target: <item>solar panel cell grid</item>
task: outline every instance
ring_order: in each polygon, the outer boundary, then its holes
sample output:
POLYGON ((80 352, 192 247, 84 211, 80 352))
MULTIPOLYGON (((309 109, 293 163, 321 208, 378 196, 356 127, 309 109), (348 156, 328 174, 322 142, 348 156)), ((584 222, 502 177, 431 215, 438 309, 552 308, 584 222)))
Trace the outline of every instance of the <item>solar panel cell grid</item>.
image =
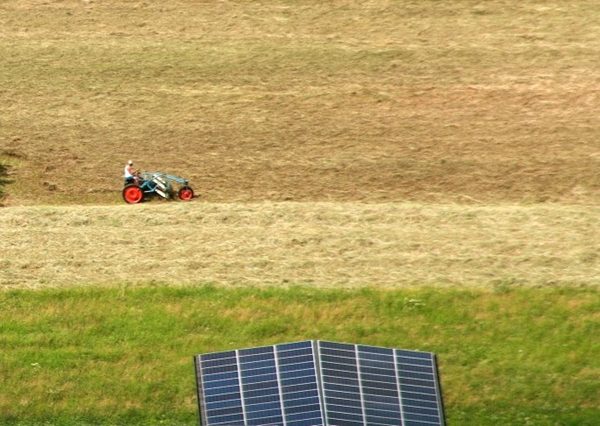
POLYGON ((425 359, 416 358, 398 357, 398 362, 403 365, 407 364, 410 365, 431 366, 431 360, 425 359))
POLYGON ((323 341, 306 341, 196 356, 199 402, 202 425, 209 426, 267 425, 302 426, 444 426, 444 420, 434 355, 430 353, 323 341))

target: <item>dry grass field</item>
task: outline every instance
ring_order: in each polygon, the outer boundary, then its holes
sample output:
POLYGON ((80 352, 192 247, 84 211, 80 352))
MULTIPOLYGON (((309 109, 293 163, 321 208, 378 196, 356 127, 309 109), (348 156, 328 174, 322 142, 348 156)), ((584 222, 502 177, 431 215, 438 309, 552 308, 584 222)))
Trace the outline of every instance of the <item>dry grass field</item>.
POLYGON ((410 345, 441 354, 449 423, 453 426, 596 426, 600 346, 592 338, 600 331, 600 12, 598 0, 301 0, 127 0, 0 0, 0 356, 0 423, 14 425, 197 424, 190 356, 196 352, 303 338, 359 339, 378 345, 410 345), (129 158, 141 168, 188 177, 198 197, 190 202, 152 200, 132 207, 121 199, 123 165, 129 158))
POLYGON ((140 167, 190 177, 206 202, 284 201, 443 202, 464 203, 537 202, 597 203, 600 196, 599 91, 600 18, 595 0, 549 1, 466 0, 447 2, 423 0, 385 1, 215 1, 7 0, 0 3, 0 162, 8 167, 7 205, 104 203, 118 203, 123 164, 132 157, 140 167))
POLYGON ((485 207, 438 205, 334 203, 258 203, 254 204, 178 203, 150 203, 139 206, 71 206, 15 207, 0 209, 0 268, 0 288, 34 288, 116 283, 157 284, 291 285, 304 284, 322 287, 352 287, 397 288, 427 285, 490 289, 515 286, 600 286, 600 207, 574 206, 493 206, 485 207))
POLYGON ((43 1, 5 1, 0 4, 0 185, 3 205, 0 280, 3 286, 32 286, 130 280, 172 282, 200 281, 262 283, 292 282, 358 285, 541 283, 598 283, 597 219, 600 196, 599 89, 600 16, 593 1, 453 1, 302 1, 206 1, 140 2, 47 0, 43 1), (184 206, 151 201, 147 206, 121 206, 122 167, 129 157, 144 169, 165 171, 190 178, 199 198, 184 206), (102 274, 90 266, 100 261, 102 274))

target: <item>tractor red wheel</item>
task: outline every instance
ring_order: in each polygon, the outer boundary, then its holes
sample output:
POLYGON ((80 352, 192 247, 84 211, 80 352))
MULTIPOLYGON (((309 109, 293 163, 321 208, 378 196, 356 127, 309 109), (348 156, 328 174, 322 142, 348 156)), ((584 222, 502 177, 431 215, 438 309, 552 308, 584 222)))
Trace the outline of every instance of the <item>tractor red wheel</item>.
POLYGON ((194 192, 192 188, 186 186, 181 188, 178 193, 180 199, 186 201, 187 201, 191 200, 194 196, 194 192))
POLYGON ((122 192, 123 198, 127 203, 132 204, 140 203, 143 199, 143 191, 138 185, 132 184, 125 187, 122 192))

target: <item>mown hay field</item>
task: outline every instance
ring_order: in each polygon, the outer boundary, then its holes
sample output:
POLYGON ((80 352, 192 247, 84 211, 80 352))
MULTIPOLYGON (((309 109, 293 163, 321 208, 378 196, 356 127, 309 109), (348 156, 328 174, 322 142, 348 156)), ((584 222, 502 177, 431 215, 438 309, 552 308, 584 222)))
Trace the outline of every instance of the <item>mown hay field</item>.
POLYGON ((0 210, 0 245, 1 261, 0 288, 34 288, 119 283, 141 284, 146 283, 162 284, 285 285, 305 284, 320 287, 348 287, 371 286, 382 288, 420 286, 490 288, 501 286, 600 286, 600 208, 585 206, 465 206, 453 205, 329 203, 243 203, 161 202, 153 201, 140 206, 69 206, 11 207, 0 210))
POLYGON ((595 425, 599 407, 599 335, 600 107, 600 16, 597 1, 434 0, 227 1, 4 0, 0 6, 0 423, 17 425, 142 424, 197 424, 191 356, 199 352, 309 338, 335 339, 439 352, 449 425, 595 425), (152 200, 136 206, 124 205, 121 196, 123 166, 131 158, 142 169, 168 172, 190 179, 198 197, 189 203, 152 200))
POLYGON ((310 201, 541 202, 597 203, 600 190, 598 129, 600 74, 598 60, 600 20, 595 0, 574 1, 380 1, 207 1, 140 2, 57 0, 8 1, 0 3, 0 117, 0 160, 12 183, 5 204, 118 203, 120 178, 124 164, 131 157, 141 168, 183 175, 195 183, 206 201, 310 201))

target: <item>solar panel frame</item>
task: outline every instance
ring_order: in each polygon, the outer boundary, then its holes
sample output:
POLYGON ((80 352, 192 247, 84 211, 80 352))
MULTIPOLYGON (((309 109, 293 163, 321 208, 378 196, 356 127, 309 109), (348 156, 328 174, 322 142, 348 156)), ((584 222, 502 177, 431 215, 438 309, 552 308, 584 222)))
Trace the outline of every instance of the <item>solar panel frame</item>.
POLYGON ((199 355, 194 356, 200 424, 204 426, 379 426, 445 426, 442 395, 436 356, 432 353, 317 340, 297 342, 199 355))

